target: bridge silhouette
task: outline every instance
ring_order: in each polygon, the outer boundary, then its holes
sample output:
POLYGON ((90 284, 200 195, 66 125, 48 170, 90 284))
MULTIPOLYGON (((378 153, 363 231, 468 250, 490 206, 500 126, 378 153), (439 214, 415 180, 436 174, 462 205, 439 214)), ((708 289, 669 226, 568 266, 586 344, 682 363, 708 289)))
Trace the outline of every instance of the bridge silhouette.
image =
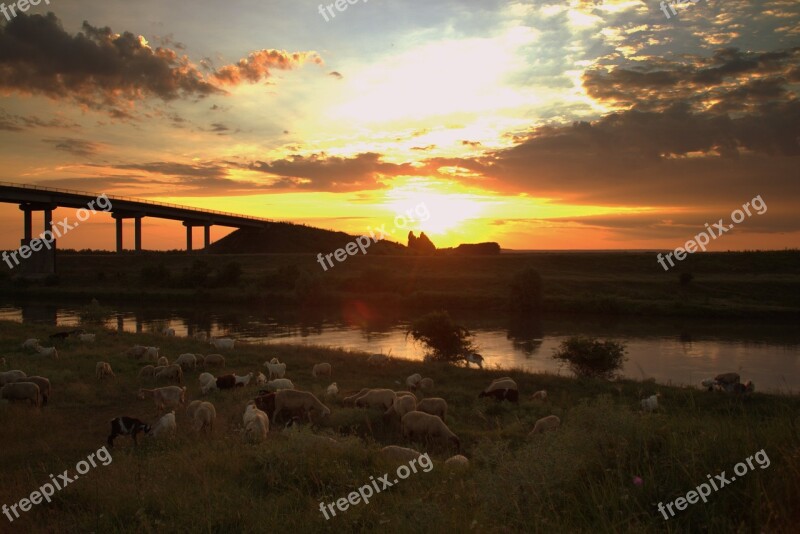
MULTIPOLYGON (((134 219, 134 251, 141 251, 141 218, 149 217, 181 221, 186 228, 187 253, 192 251, 193 227, 204 227, 204 249, 210 245, 210 228, 215 225, 239 228, 251 227, 261 228, 274 221, 268 219, 226 212, 196 208, 117 195, 105 195, 112 205, 108 211, 116 222, 116 252, 123 252, 123 220, 134 219)), ((21 240, 21 245, 29 245, 33 239, 32 222, 34 211, 42 211, 44 215, 44 230, 51 230, 54 210, 60 207, 85 209, 90 202, 97 204, 100 194, 73 190, 5 182, 0 182, 0 202, 19 204, 19 209, 23 212, 24 234, 21 240)), ((55 273, 55 256, 56 244, 54 239, 51 243, 51 247, 40 249, 26 263, 28 272, 47 273, 55 273)))

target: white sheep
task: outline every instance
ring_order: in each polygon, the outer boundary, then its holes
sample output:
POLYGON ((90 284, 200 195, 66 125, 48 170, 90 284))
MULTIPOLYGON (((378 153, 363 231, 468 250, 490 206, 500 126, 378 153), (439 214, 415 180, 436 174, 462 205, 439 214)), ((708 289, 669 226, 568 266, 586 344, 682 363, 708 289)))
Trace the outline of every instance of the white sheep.
POLYGON ((417 403, 416 410, 437 416, 445 422, 448 407, 447 403, 444 399, 436 397, 432 397, 421 400, 417 403))
POLYGON ((641 400, 641 406, 643 411, 651 412, 659 408, 658 401, 660 394, 655 394, 647 398, 641 400))
POLYGON ((171 364, 163 367, 160 371, 155 374, 155 378, 157 381, 162 379, 182 383, 183 377, 183 371, 180 365, 175 364, 171 364))
POLYGON ((294 385, 291 380, 283 378, 285 379, 277 379, 266 382, 266 387, 267 391, 271 392, 275 392, 281 390, 294 389, 294 385))
POLYGON ((429 378, 424 378, 419 382, 418 387, 423 391, 429 391, 433 389, 434 387, 434 383, 433 379, 429 378))
POLYGON ((324 418, 331 413, 330 409, 317 399, 312 393, 290 389, 284 389, 275 393, 275 410, 272 419, 277 420, 280 413, 284 410, 291 412, 302 411, 308 418, 309 422, 313 422, 311 416, 312 412, 316 413, 320 418, 324 418))
POLYGON ((40 340, 35 338, 31 338, 24 341, 21 345, 23 349, 30 350, 38 351, 40 347, 40 340))
POLYGON ((239 376, 234 374, 235 380, 235 386, 240 386, 247 387, 255 374, 251 372, 244 376, 239 376))
POLYGON ((175 412, 171 411, 160 418, 148 434, 149 437, 154 438, 161 438, 174 437, 176 430, 176 425, 175 412))
POLYGON ((329 397, 335 397, 339 394, 339 389, 337 384, 338 383, 334 382, 330 384, 326 390, 326 396, 329 397))
POLYGON ((210 367, 212 366, 225 368, 225 359, 223 355, 214 353, 216 354, 210 354, 204 357, 204 367, 210 367))
POLYGON ((416 401, 417 398, 416 395, 412 392, 408 391, 395 391, 396 395, 398 398, 404 396, 409 396, 413 397, 416 401))
POLYGON ((530 396, 530 400, 546 400, 547 398, 547 391, 545 390, 539 390, 534 393, 530 396))
POLYGON ((460 450, 460 440, 439 417, 418 411, 413 411, 404 415, 401 420, 402 435, 412 440, 414 437, 431 438, 438 438, 444 441, 452 443, 460 450))
POLYGON ((198 380, 201 386, 201 393, 204 395, 210 391, 216 389, 216 377, 210 373, 204 372, 199 375, 198 380))
POLYGON ((15 382, 30 382, 35 384, 39 387, 40 395, 41 402, 42 406, 47 406, 48 402, 51 392, 51 384, 48 378, 37 376, 27 376, 29 377, 20 378, 15 382))
POLYGON ((186 387, 170 386, 154 389, 140 389, 138 393, 138 399, 142 400, 149 396, 153 399, 159 414, 166 408, 176 408, 180 405, 185 405, 186 402, 185 397, 186 387))
POLYGON ((330 377, 332 373, 332 366, 328 363, 318 363, 313 366, 312 371, 312 376, 315 378, 322 375, 326 375, 330 377))
POLYGON ((17 381, 18 379, 26 377, 26 373, 20 370, 12 370, 4 372, 0 372, 0 386, 17 381))
POLYGON ((163 366, 165 367, 169 365, 169 362, 167 358, 162 356, 163 357, 159 357, 156 363, 157 366, 163 366))
POLYGON ((39 354, 45 356, 49 356, 56 360, 60 359, 59 358, 58 352, 55 347, 44 347, 38 346, 36 350, 37 350, 39 354))
POLYGON ((155 367, 152 365, 146 365, 140 369, 138 376, 141 378, 145 378, 146 377, 150 378, 154 378, 155 374, 155 370, 154 372, 155 367))
POLYGON ((107 378, 116 378, 109 363, 100 361, 96 365, 96 379, 101 380, 107 378))
POLYGON ((258 386, 262 386, 266 385, 267 381, 267 380, 266 376, 262 373, 260 371, 256 377, 256 385, 258 386))
POLYGON ((407 387, 413 390, 416 390, 420 381, 422 380, 422 377, 418 372, 407 377, 406 382, 407 387))
POLYGON ((155 362, 159 359, 159 353, 160 347, 149 347, 145 347, 145 352, 144 350, 143 357, 147 360, 151 360, 155 362))
POLYGON ((192 370, 196 369, 197 363, 197 359, 195 355, 191 353, 183 353, 177 358, 174 363, 180 365, 184 371, 192 370))
POLYGON ((78 335, 78 339, 82 342, 87 343, 94 343, 96 339, 96 334, 84 333, 78 335))
POLYGON ((388 417, 394 414, 398 415, 400 419, 407 413, 417 409, 416 401, 415 397, 408 396, 397 398, 394 402, 386 411, 384 415, 388 417))
POLYGON ((341 402, 345 405, 354 405, 355 401, 360 397, 370 391, 370 388, 362 388, 359 392, 344 398, 341 402))
POLYGON ((380 451, 381 455, 395 462, 407 463, 420 457, 421 453, 413 449, 405 447, 393 445, 383 447, 380 451))
POLYGON ((235 340, 228 338, 215 338, 211 337, 210 343, 215 349, 220 350, 234 349, 235 340))
MULTIPOLYGON (((264 362, 263 366, 267 368, 268 370, 269 379, 271 380, 274 378, 284 378, 286 370, 286 364, 284 363, 264 362)), ((277 360, 275 357, 273 360, 277 360)))
POLYGON ((460 455, 455 455, 447 459, 444 464, 446 468, 455 470, 456 469, 465 469, 469 467, 469 460, 465 456, 458 454, 460 455))
POLYGON ((269 363, 276 364, 280 363, 277 357, 273 357, 269 363))
POLYGON ((38 385, 32 382, 19 382, 15 383, 9 383, 0 388, 0 398, 12 401, 30 401, 32 405, 38 408, 41 406, 41 395, 38 385))
POLYGON ((377 407, 387 411, 395 402, 396 400, 396 395, 394 391, 387 389, 372 389, 355 400, 356 407, 377 407))
POLYGON ((533 429, 528 435, 529 437, 539 433, 542 433, 547 431, 556 430, 560 425, 560 418, 554 415, 550 415, 537 420, 533 429))
POLYGON ((261 442, 265 440, 269 431, 269 418, 267 414, 252 404, 248 404, 243 415, 244 431, 245 438, 249 441, 255 443, 261 442))
POLYGON ((141 359, 147 352, 148 347, 140 345, 134 345, 133 347, 128 349, 124 351, 124 355, 138 359, 141 359))
POLYGON ((209 402, 200 402, 191 413, 191 417, 194 422, 194 430, 199 432, 204 431, 213 432, 213 427, 216 417, 216 410, 213 404, 209 402))

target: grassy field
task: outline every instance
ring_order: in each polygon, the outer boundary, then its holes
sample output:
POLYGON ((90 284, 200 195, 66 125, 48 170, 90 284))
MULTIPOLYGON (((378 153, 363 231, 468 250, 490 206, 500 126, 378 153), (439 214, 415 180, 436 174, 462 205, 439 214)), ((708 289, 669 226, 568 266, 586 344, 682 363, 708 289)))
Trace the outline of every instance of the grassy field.
MULTIPOLYGON (((239 433, 244 406, 258 388, 209 394, 218 411, 217 424, 211 437, 194 435, 184 413, 178 413, 178 438, 133 448, 128 438, 118 438, 111 465, 94 469, 11 524, 0 514, 0 532, 260 532, 274 530, 297 532, 687 532, 795 532, 800 515, 800 398, 757 394, 743 401, 724 394, 631 381, 609 382, 395 360, 383 369, 368 368, 365 355, 331 349, 243 344, 226 353, 227 371, 245 374, 275 356, 288 364, 287 376, 300 388, 322 396, 330 380, 310 377, 313 363, 329 361, 342 394, 365 387, 403 388, 404 378, 416 371, 435 380, 433 395, 445 398, 449 404, 448 425, 459 436, 471 466, 464 472, 446 470, 443 461, 455 452, 444 447, 405 443, 396 424, 383 422, 380 412, 341 407, 339 400, 326 401, 333 413, 323 424, 290 437, 275 428, 263 445, 244 444, 239 433), (319 501, 335 501, 397 467, 378 456, 380 446, 394 443, 429 451, 435 467, 428 473, 418 473, 327 521, 319 511, 319 501), (770 467, 755 469, 666 522, 655 506, 678 498, 723 470, 730 476, 734 465, 763 449, 769 457, 770 467), (518 406, 476 398, 492 378, 510 375, 519 383, 522 399, 518 406), (527 439, 535 420, 554 413, 562 419, 561 429, 527 439), (662 409, 649 415, 638 412, 639 399, 660 392, 662 409), (310 432, 334 437, 345 444, 340 448, 321 446, 308 438, 310 432), (550 392, 547 402, 526 400, 539 388, 550 392)), ((49 407, 38 410, 22 405, 0 403, 0 468, 3 474, 0 503, 11 505, 78 462, 105 444, 111 418, 125 414, 155 421, 155 408, 151 400, 137 401, 136 390, 151 383, 137 378, 139 363, 118 354, 135 343, 158 346, 171 361, 181 352, 210 352, 209 346, 196 340, 100 331, 95 345, 63 344, 58 362, 26 354, 19 344, 29 336, 46 340, 51 328, 0 322, 0 356, 7 358, 6 368, 49 377, 54 387, 49 407), (117 375, 116 381, 98 382, 93 375, 96 361, 109 361, 117 375)), ((196 373, 187 373, 188 400, 199 398, 196 373)))
POLYGON ((58 259, 59 276, 32 283, 15 279, 4 264, 0 262, 0 290, 2 294, 46 299, 74 298, 84 302, 96 297, 102 302, 133 300, 194 303, 279 304, 337 305, 355 299, 397 309, 506 310, 513 276, 528 266, 538 270, 544 282, 544 312, 651 315, 658 316, 771 318, 795 320, 800 316, 800 251, 693 254, 666 273, 658 264, 653 253, 602 252, 598 253, 531 253, 468 257, 423 257, 373 254, 351 256, 324 272, 313 254, 189 255, 181 253, 112 254, 60 253, 58 259), (233 262, 242 270, 238 278, 226 277, 226 266, 233 262), (678 279, 682 273, 692 273, 693 279, 684 286, 678 279))

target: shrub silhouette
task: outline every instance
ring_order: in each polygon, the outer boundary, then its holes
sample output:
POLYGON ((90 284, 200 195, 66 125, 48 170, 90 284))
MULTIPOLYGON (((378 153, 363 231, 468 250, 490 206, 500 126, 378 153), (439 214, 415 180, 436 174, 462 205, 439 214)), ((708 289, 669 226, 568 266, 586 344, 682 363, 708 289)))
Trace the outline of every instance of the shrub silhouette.
POLYGON ((405 335, 411 335, 414 340, 423 342, 431 351, 426 355, 426 359, 441 361, 457 361, 463 359, 466 352, 474 350, 471 340, 472 334, 462 326, 455 324, 447 312, 443 311, 428 313, 414 321, 405 335))
POLYGON ((609 378, 613 377, 614 371, 618 370, 626 359, 624 345, 613 341, 607 341, 601 342, 594 338, 576 336, 563 341, 559 347, 554 351, 553 358, 567 365, 574 374, 580 377, 609 378))

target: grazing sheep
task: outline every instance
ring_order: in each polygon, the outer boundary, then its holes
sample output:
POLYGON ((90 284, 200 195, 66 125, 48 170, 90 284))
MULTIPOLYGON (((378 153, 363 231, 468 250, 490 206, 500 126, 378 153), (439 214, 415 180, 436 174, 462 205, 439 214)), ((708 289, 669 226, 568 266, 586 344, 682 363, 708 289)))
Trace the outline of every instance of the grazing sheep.
POLYGON ((162 331, 163 335, 170 337, 174 337, 176 334, 176 332, 174 328, 167 327, 162 331))
POLYGON ((39 346, 37 349, 38 353, 43 356, 50 356, 57 361, 59 359, 58 350, 54 347, 43 347, 39 346))
POLYGON ((175 381, 178 383, 182 383, 183 377, 183 371, 180 365, 175 364, 171 364, 164 367, 159 372, 155 374, 156 381, 164 379, 170 381, 175 381))
POLYGON ((447 426, 439 417, 418 411, 413 411, 404 415, 401 420, 402 433, 404 437, 411 439, 415 437, 430 438, 438 438, 446 442, 452 443, 460 450, 460 440, 447 426))
POLYGON ((142 400, 149 396, 153 399, 159 414, 166 408, 175 408, 186 403, 185 397, 186 387, 170 386, 154 389, 140 389, 137 396, 138 400, 142 400))
POLYGON ((164 369, 167 367, 163 366, 155 366, 153 370, 154 377, 164 369))
POLYGON ((197 359, 195 355, 191 353, 183 353, 177 358, 174 363, 180 365, 184 371, 192 370, 196 369, 197 363, 197 359))
POLYGON ((39 339, 34 338, 30 338, 25 341, 21 345, 23 349, 30 350, 38 351, 40 347, 40 343, 39 339))
POLYGON ((38 376, 29 376, 27 377, 16 379, 16 383, 23 382, 28 382, 35 383, 39 387, 42 406, 46 406, 48 402, 51 392, 51 384, 48 378, 38 376))
POLYGON ((225 368, 225 359, 223 355, 219 354, 210 354, 204 357, 204 366, 207 367, 212 367, 210 366, 225 368))
POLYGON ((479 353, 475 352, 470 352, 465 355, 465 359, 468 364, 473 363, 477 365, 481 370, 483 367, 484 358, 479 353))
POLYGON ((198 407, 205 401, 199 400, 194 400, 189 403, 186 408, 186 414, 189 419, 194 419, 194 414, 198 407))
POLYGON ((651 412, 658 409, 658 399, 660 396, 660 394, 655 394, 647 398, 641 400, 641 406, 643 411, 651 412))
MULTIPOLYGON (((204 367, 205 365, 205 356, 199 353, 195 353, 196 363, 196 365, 200 367, 204 367)), ((223 358, 223 362, 224 364, 224 360, 223 358)))
POLYGON ((135 345, 131 348, 127 349, 124 353, 124 355, 138 359, 144 357, 147 352, 148 347, 139 345, 135 345))
POLYGON ((113 442, 116 437, 120 435, 127 435, 132 437, 134 445, 138 445, 137 436, 140 432, 144 432, 146 436, 151 431, 151 427, 139 419, 126 416, 122 416, 111 420, 111 432, 107 439, 107 444, 109 448, 113 448, 113 442))
MULTIPOLYGON (((213 404, 209 402, 199 402, 191 411, 187 407, 187 413, 194 422, 194 430, 198 432, 203 431, 213 432, 213 425, 216 418, 216 410, 213 404)), ((189 405, 193 404, 198 401, 194 401, 189 405)))
POLYGON ((389 445, 380 449, 380 454, 385 457, 393 461, 403 463, 407 463, 418 458, 421 454, 421 453, 413 449, 405 447, 393 445, 389 445))
MULTIPOLYGON (((268 369, 269 379, 271 380, 274 378, 284 378, 286 370, 286 364, 284 363, 264 362, 263 366, 268 369)), ((273 360, 277 360, 275 357, 273 360)))
POLYGON ((282 378, 284 379, 277 379, 266 382, 266 390, 271 393, 276 391, 290 389, 294 389, 294 384, 288 379, 282 378))
POLYGON ((418 387, 423 391, 429 391, 433 389, 434 387, 434 383, 433 379, 429 378, 424 378, 419 382, 418 387))
POLYGON ((266 385, 267 381, 267 378, 263 373, 259 372, 259 373, 256 377, 256 385, 258 386, 262 386, 266 385))
POLYGON ((504 377, 499 379, 494 380, 484 391, 479 394, 479 398, 486 397, 492 397, 499 402, 499 401, 506 400, 513 402, 518 403, 519 395, 517 384, 514 380, 508 377, 504 377))
POLYGON ((232 389, 236 384, 236 377, 232 373, 227 375, 222 375, 216 378, 216 388, 221 390, 226 389, 232 389))
POLYGON ((148 436, 154 438, 161 438, 174 437, 176 432, 176 425, 175 412, 171 411, 160 418, 152 428, 148 436))
POLYGON ((215 349, 220 350, 234 349, 235 340, 228 338, 211 338, 210 343, 215 349))
POLYGON ((150 378, 154 378, 155 374, 154 369, 156 368, 152 365, 147 365, 143 367, 142 367, 138 375, 141 379, 146 377, 150 378))
POLYGON ((15 401, 17 400, 22 401, 26 400, 31 402, 31 404, 37 408, 41 406, 41 395, 38 385, 32 382, 19 382, 15 383, 9 383, 3 386, 0 390, 0 398, 15 401))
POLYGON ((244 387, 248 386, 255 373, 251 372, 246 375, 240 376, 234 374, 235 380, 235 387, 244 387))
POLYGON ((318 363, 313 366, 312 371, 312 376, 315 378, 322 375, 326 375, 330 378, 332 371, 331 365, 328 363, 318 363))
POLYGON ((273 357, 270 362, 270 363, 274 364, 278 364, 280 363, 277 357, 273 357))
POLYGON ((382 354, 373 354, 369 356, 367 361, 369 365, 374 366, 385 366, 389 361, 389 356, 382 354))
POLYGON ((547 398, 547 391, 545 390, 541 390, 534 393, 530 396, 530 400, 546 400, 547 398))
POLYGON ((10 383, 16 382, 18 379, 26 377, 26 373, 20 370, 13 370, 0 373, 0 386, 10 383))
POLYGON ((389 417, 395 414, 399 415, 400 420, 407 413, 416 410, 416 401, 415 397, 407 396, 402 396, 404 397, 397 398, 392 405, 388 408, 384 414, 385 417, 389 417))
POLYGON ((210 391, 216 388, 216 378, 210 373, 205 372, 198 376, 198 380, 201 385, 201 393, 205 395, 210 391))
POLYGON ((384 411, 389 409, 396 401, 396 395, 394 391, 387 389, 373 389, 356 399, 355 403, 356 407, 377 407, 383 409, 384 411))
POLYGON ((156 363, 157 366, 161 366, 165 367, 169 365, 169 363, 168 358, 164 357, 159 357, 156 363))
POLYGON ((269 393, 264 395, 260 395, 252 401, 257 408, 263 411, 267 414, 270 419, 274 420, 275 402, 275 393, 269 393))
POLYGON ((455 455, 447 459, 444 464, 446 468, 451 469, 465 469, 469 467, 469 460, 465 456, 458 454, 460 455, 455 455))
POLYGON ((408 391, 395 391, 396 395, 398 398, 404 396, 409 396, 414 397, 415 401, 417 399, 416 395, 412 392, 408 391))
POLYGON ((101 380, 109 377, 112 378, 116 378, 109 363, 100 361, 96 365, 96 379, 101 380))
POLYGON ((149 360, 147 361, 153 360, 151 361, 157 362, 159 358, 159 353, 160 347, 147 347, 143 355, 144 359, 149 360))
POLYGON ((329 408, 322 403, 312 393, 290 389, 279 390, 275 395, 275 408, 274 416, 275 421, 283 410, 290 411, 301 410, 308 418, 309 422, 313 422, 311 416, 314 411, 321 419, 327 416, 331 413, 329 408))
MULTIPOLYGON (((244 430, 244 436, 247 441, 251 443, 259 443, 266 440, 269 429, 269 422, 265 413, 263 417, 255 417, 246 424, 244 430)), ((264 412, 259 411, 262 415, 264 412)))
POLYGON ((78 335, 79 342, 80 341, 86 343, 94 343, 96 339, 96 334, 83 333, 78 335))
POLYGON ((335 397, 339 394, 339 389, 337 384, 338 383, 334 382, 330 384, 326 390, 326 396, 329 397, 335 397))
POLYGON ((443 421, 445 421, 448 408, 447 403, 443 398, 432 397, 421 400, 417 403, 416 410, 427 413, 431 415, 438 416, 443 421))
POLYGON ((346 406, 350 405, 350 406, 354 405, 356 400, 363 395, 370 391, 370 388, 362 388, 359 392, 344 398, 341 402, 346 406))
POLYGON ((535 434, 542 433, 547 431, 556 430, 560 425, 560 418, 554 415, 550 415, 537 420, 533 429, 528 435, 529 437, 535 434))
POLYGON ((420 381, 422 380, 422 376, 418 373, 415 373, 406 378, 406 385, 412 390, 416 390, 420 381))

